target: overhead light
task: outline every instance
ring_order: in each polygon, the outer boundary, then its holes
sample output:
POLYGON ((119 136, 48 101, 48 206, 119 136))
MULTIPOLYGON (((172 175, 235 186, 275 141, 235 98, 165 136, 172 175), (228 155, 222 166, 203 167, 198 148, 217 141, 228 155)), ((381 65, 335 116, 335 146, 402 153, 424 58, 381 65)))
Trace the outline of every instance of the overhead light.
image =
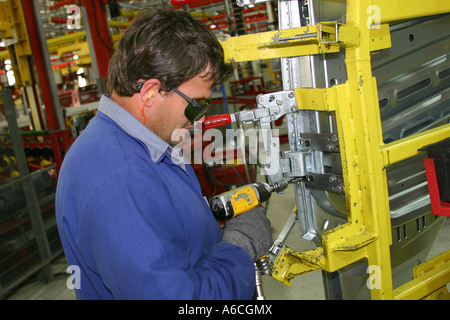
POLYGON ((15 78, 14 73, 11 69, 9 72, 8 70, 6 74, 7 76, 8 85, 10 86, 14 85, 16 81, 15 78))

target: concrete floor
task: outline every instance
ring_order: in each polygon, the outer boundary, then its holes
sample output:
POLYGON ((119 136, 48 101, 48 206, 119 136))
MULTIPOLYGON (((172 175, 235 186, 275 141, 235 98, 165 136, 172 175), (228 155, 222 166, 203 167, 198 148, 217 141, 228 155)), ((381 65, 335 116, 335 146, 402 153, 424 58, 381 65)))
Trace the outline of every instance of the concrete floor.
MULTIPOLYGON (((262 276, 264 293, 267 300, 324 300, 325 298, 322 281, 322 276, 321 271, 316 271, 296 277, 290 287, 286 286, 269 276, 262 276)), ((54 262, 52 266, 55 279, 51 282, 47 284, 36 282, 30 283, 20 288, 13 294, 8 297, 8 299, 15 300, 69 300, 76 299, 73 290, 68 289, 66 284, 69 274, 66 273, 67 263, 63 256, 54 262)), ((272 223, 274 241, 288 218, 294 206, 293 187, 290 186, 284 195, 274 194, 270 200, 268 212, 268 216, 272 223)), ((440 232, 436 241, 429 254, 430 258, 450 248, 450 219, 447 218, 443 228, 440 232)), ((290 248, 301 251, 314 248, 309 241, 303 240, 300 236, 298 224, 292 231, 286 242, 290 248)))

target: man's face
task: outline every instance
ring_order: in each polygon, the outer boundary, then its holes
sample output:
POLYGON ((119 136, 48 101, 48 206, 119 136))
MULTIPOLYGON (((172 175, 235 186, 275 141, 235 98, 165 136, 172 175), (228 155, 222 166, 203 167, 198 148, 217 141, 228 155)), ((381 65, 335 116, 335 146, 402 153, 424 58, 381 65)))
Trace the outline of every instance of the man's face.
MULTIPOLYGON (((181 137, 176 141, 172 141, 171 138, 174 131, 183 128, 188 130, 192 127, 192 123, 187 119, 184 113, 188 102, 182 97, 174 92, 162 92, 156 96, 158 96, 158 103, 152 111, 149 117, 148 126, 150 129, 168 143, 173 146, 180 142, 182 138, 181 137)), ((201 73, 178 87, 177 89, 190 98, 204 99, 210 97, 212 91, 213 81, 209 76, 203 77, 205 73, 201 73)), ((205 117, 204 116, 198 120, 203 122, 205 117)))

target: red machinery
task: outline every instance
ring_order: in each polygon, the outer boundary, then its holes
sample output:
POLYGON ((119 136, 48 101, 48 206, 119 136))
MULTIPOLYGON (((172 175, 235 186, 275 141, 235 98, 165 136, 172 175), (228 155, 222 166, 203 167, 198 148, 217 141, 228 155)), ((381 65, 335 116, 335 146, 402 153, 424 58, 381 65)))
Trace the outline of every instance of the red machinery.
POLYGON ((450 138, 447 139, 432 145, 427 146, 421 149, 423 151, 427 151, 428 157, 424 161, 430 197, 431 208, 434 215, 450 216, 450 138))

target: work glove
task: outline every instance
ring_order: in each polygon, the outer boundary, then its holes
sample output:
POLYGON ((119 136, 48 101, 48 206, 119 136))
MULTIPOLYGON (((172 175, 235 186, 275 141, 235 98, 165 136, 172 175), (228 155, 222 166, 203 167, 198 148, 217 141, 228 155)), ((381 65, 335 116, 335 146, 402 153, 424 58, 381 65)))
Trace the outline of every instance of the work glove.
POLYGON ((224 229, 222 240, 234 244, 243 248, 252 258, 254 262, 267 253, 273 243, 270 225, 270 222, 266 216, 266 208, 259 206, 241 214, 226 222, 224 229))

